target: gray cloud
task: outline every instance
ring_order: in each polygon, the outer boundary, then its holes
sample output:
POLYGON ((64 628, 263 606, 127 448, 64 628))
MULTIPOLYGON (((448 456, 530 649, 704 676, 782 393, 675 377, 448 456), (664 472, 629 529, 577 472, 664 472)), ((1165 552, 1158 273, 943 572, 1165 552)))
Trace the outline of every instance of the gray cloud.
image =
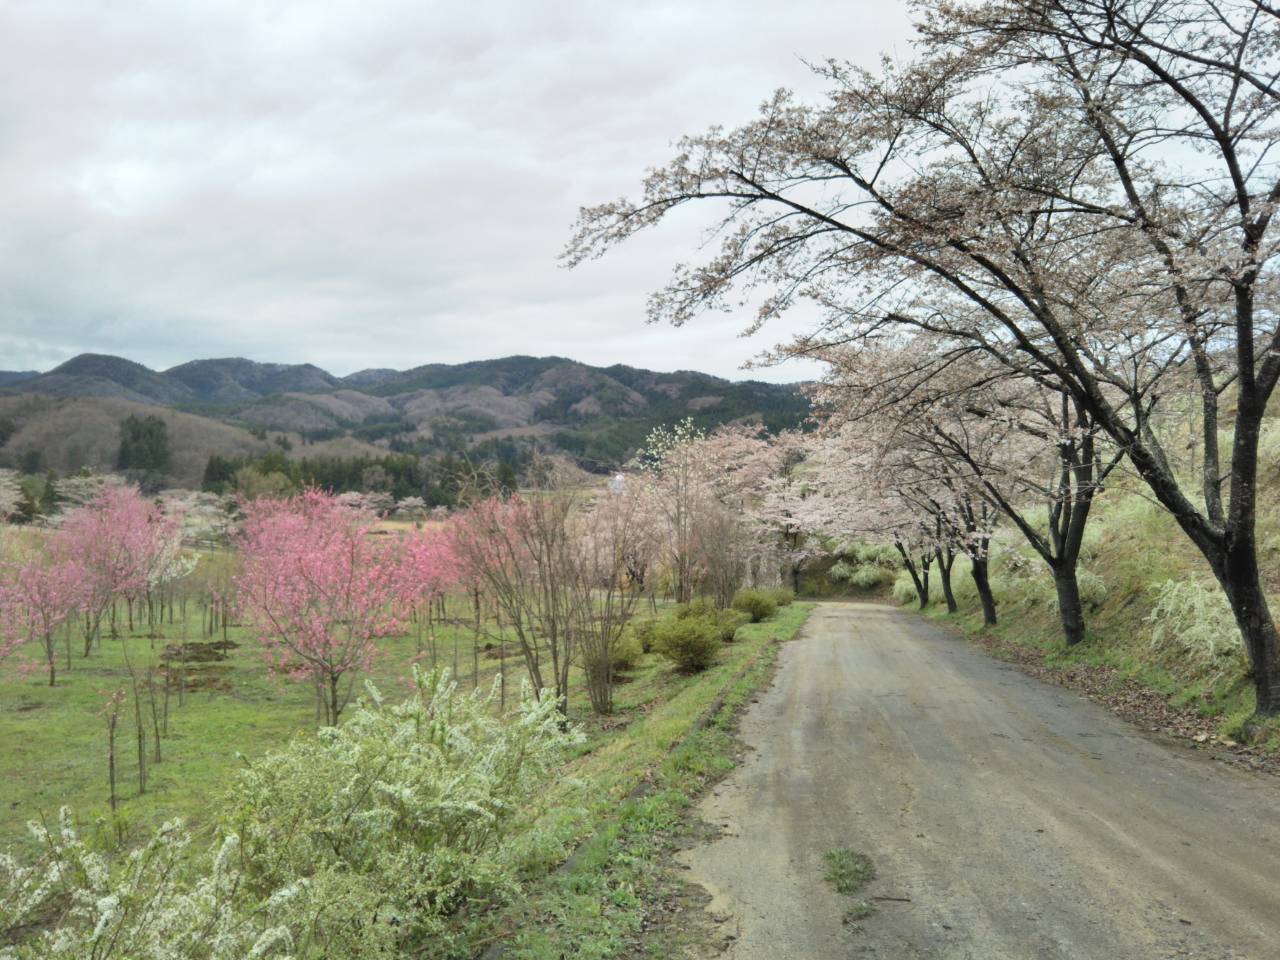
MULTIPOLYGON (((694 219, 638 240, 605 260, 568 273, 555 264, 578 206, 633 191, 645 167, 664 161, 679 134, 746 119, 775 86, 820 89, 800 58, 846 57, 869 64, 885 48, 904 52, 909 35, 905 4, 864 0, 644 2, 499 2, 468 4, 383 0, 289 5, 257 2, 61 3, 0 3, 0 368, 47 367, 83 350, 120 353, 159 368, 198 356, 236 355, 319 364, 336 372, 532 352, 666 369, 693 367, 727 375, 789 331, 777 326, 748 341, 736 337, 748 318, 713 316, 679 331, 643 326, 644 298, 700 237, 694 219)), ((805 371, 786 366, 765 375, 792 380, 805 371)))

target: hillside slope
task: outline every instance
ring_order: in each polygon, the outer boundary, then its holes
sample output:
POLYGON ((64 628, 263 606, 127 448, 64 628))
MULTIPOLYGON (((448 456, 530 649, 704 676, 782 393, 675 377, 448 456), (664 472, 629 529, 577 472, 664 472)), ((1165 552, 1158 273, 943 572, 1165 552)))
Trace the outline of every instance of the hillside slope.
POLYGON ((0 415, 14 425, 0 458, 13 463, 37 450, 44 465, 63 471, 113 465, 120 420, 132 413, 163 413, 175 443, 174 479, 186 484, 198 483, 200 466, 212 455, 249 456, 265 453, 267 434, 285 435, 278 447, 306 446, 309 457, 321 455, 317 444, 378 455, 393 452, 430 456, 463 453, 483 459, 536 447, 570 456, 587 469, 607 472, 631 457, 653 427, 689 417, 706 429, 740 419, 754 419, 773 429, 799 426, 809 409, 797 386, 750 381, 735 382, 693 371, 661 373, 618 365, 602 369, 559 357, 513 357, 453 365, 429 364, 405 370, 364 370, 341 379, 311 364, 262 363, 241 358, 195 360, 160 372, 122 358, 86 353, 40 375, 0 371, 0 415), (71 406, 47 402, 53 397, 73 400, 71 406))

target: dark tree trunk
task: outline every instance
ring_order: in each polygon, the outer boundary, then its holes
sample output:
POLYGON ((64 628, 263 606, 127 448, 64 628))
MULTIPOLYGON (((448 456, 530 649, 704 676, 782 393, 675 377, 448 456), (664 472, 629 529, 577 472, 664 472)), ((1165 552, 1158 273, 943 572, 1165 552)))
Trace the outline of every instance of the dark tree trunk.
POLYGON ((328 725, 337 726, 340 711, 339 694, 339 675, 331 673, 329 677, 328 706, 328 725))
POLYGON ((1054 567, 1053 573, 1058 602, 1060 620, 1066 641, 1069 646, 1077 644, 1084 638, 1085 629, 1082 605, 1080 597, 1075 564, 1064 564, 1054 567))
POLYGON ((1250 537, 1249 542, 1239 543, 1224 558, 1219 579, 1227 595, 1249 659, 1250 675, 1255 687, 1256 714, 1261 717, 1280 716, 1280 640, 1261 582, 1254 543, 1250 537))
POLYGON ((920 610, 926 609, 929 603, 930 595, 930 558, 926 555, 921 558, 920 573, 918 577, 913 567, 912 576, 916 587, 920 610))
POLYGON ((935 557, 940 573, 940 578, 948 613, 953 614, 959 610, 953 591, 951 577, 955 556, 950 550, 945 553, 940 548, 936 553, 935 557))
POLYGON ((919 602, 919 609, 923 610, 927 607, 929 599, 929 580, 931 557, 928 553, 923 554, 920 559, 919 570, 910 552, 909 553, 901 543, 895 543, 895 547, 903 559, 904 565, 912 580, 919 602))
POLYGON ((971 574, 982 606, 984 626, 995 626, 997 621, 996 605, 989 581, 989 560, 984 559, 972 559, 971 574))

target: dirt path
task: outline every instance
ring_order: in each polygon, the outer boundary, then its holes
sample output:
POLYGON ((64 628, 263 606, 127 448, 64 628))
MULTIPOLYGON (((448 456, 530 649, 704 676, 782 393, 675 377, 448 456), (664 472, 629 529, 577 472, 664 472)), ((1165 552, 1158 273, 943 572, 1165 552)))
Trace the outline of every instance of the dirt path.
POLYGON ((723 914, 733 960, 826 960, 830 958, 1021 960, 1158 960, 1186 958, 1280 958, 1280 782, 1147 739, 1105 709, 1063 689, 1038 682, 907 613, 871 605, 831 603, 817 607, 800 639, 783 647, 777 681, 745 715, 741 734, 753 752, 701 805, 702 816, 727 830, 722 838, 682 854, 693 878, 713 893, 712 911, 723 914), (851 899, 835 894, 824 880, 824 852, 841 846, 870 855, 878 875, 860 898, 901 897, 911 901, 873 900, 874 914, 853 928, 841 923, 851 899))

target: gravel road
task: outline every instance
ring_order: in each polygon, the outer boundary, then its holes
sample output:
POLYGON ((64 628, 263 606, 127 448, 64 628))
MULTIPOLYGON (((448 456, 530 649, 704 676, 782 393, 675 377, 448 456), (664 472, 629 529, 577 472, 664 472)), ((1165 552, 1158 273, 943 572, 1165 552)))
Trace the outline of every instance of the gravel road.
POLYGON ((832 958, 1020 960, 1163 960, 1167 958, 1280 959, 1280 780, 1226 766, 1185 748, 1151 740, 1091 701, 1024 675, 909 613, 870 604, 828 603, 816 608, 800 638, 782 648, 776 681, 745 714, 741 735, 751 749, 747 758, 701 805, 701 815, 726 831, 721 838, 682 853, 692 879, 709 889, 733 960, 826 960, 832 958), (867 854, 878 876, 861 895, 875 910, 857 925, 842 922, 853 899, 836 894, 824 880, 824 852, 839 846, 867 854))

